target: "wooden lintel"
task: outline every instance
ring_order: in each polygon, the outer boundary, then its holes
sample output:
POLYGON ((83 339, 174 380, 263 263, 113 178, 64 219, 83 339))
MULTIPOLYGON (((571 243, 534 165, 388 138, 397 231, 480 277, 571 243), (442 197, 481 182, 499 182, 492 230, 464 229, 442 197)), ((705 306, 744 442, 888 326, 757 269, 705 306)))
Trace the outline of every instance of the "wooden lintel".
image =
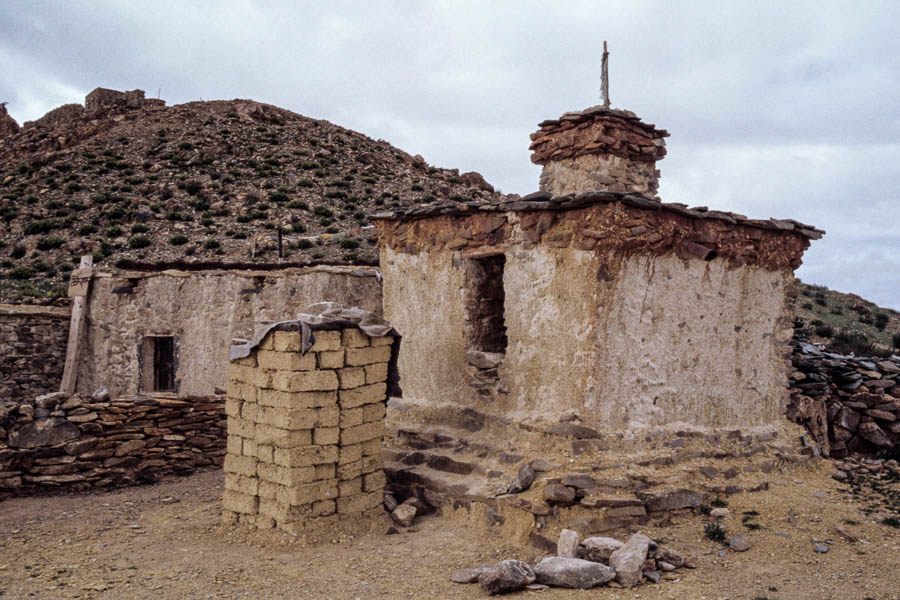
POLYGON ((495 246, 484 246, 468 249, 461 252, 461 257, 465 259, 480 258, 504 254, 509 249, 508 245, 503 244, 495 246))

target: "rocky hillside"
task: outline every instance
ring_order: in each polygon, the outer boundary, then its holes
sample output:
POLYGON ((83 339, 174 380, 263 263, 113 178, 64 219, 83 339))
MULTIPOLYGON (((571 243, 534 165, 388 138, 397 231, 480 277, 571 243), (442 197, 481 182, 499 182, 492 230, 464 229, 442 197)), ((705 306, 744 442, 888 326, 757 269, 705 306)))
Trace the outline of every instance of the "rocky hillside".
POLYGON ((383 207, 398 207, 447 199, 498 199, 500 195, 477 173, 459 174, 457 170, 437 168, 380 140, 322 121, 249 100, 194 102, 168 107, 162 101, 145 99, 143 91, 119 92, 97 88, 84 103, 61 106, 36 121, 19 126, 0 104, 0 302, 28 296, 50 296, 64 292, 67 276, 83 254, 93 254, 95 263, 110 267, 122 261, 185 261, 334 262, 363 263, 376 261, 375 241, 366 215, 383 207), (278 251, 278 231, 282 232, 282 251, 278 251))
POLYGON ((825 344, 831 351, 841 354, 853 353, 857 356, 886 356, 900 349, 900 313, 877 305, 854 294, 843 293, 820 286, 800 283, 796 304, 796 316, 802 319, 810 328, 806 333, 813 341, 825 344))

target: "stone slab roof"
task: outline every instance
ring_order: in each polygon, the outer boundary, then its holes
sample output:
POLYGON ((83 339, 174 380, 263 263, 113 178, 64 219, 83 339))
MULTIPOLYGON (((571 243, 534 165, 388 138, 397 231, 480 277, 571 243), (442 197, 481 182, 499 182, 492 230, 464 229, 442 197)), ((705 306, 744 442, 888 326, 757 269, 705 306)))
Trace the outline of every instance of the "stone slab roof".
POLYGON ((387 212, 379 212, 369 217, 374 220, 412 220, 443 216, 463 216, 480 212, 564 211, 587 206, 616 202, 646 210, 671 212, 692 219, 715 219, 741 226, 772 230, 791 231, 813 240, 820 239, 825 232, 812 226, 790 219, 751 219, 744 215, 730 212, 711 210, 704 206, 692 207, 679 203, 666 203, 637 194, 629 194, 613 192, 586 192, 577 194, 553 195, 546 192, 536 192, 517 199, 495 203, 484 202, 446 203, 435 203, 387 212))
POLYGON ((641 128, 657 137, 669 137, 669 132, 663 129, 657 129, 654 124, 644 122, 634 113, 627 110, 607 108, 601 105, 597 105, 580 111, 570 111, 563 114, 557 119, 550 119, 539 122, 538 127, 542 129, 554 129, 561 126, 566 122, 571 122, 575 124, 581 123, 599 117, 607 116, 620 118, 632 122, 632 124, 641 128))

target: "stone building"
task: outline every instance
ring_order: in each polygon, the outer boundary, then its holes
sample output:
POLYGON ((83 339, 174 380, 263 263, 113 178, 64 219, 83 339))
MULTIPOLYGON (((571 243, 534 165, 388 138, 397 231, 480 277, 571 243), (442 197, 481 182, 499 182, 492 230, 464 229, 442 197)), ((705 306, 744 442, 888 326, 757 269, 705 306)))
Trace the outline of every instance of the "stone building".
POLYGON ((86 306, 84 339, 78 362, 77 390, 90 393, 105 385, 113 397, 137 394, 172 393, 189 396, 208 396, 227 387, 228 347, 235 338, 250 339, 267 324, 290 319, 306 307, 320 301, 334 301, 380 313, 380 285, 375 268, 320 266, 285 268, 274 265, 235 269, 223 267, 198 270, 162 270, 94 272, 86 306))
POLYGON ((791 301, 794 271, 810 242, 824 232, 791 220, 757 220, 700 207, 663 203, 652 197, 658 188, 655 161, 665 156, 664 133, 628 112, 597 107, 541 123, 532 140, 533 161, 543 165, 539 193, 498 204, 442 204, 376 215, 380 242, 384 315, 405 338, 399 366, 404 392, 426 419, 437 407, 495 415, 516 423, 553 423, 573 414, 584 425, 604 431, 675 425, 691 428, 748 427, 776 424, 787 401, 785 355, 792 332, 791 301))

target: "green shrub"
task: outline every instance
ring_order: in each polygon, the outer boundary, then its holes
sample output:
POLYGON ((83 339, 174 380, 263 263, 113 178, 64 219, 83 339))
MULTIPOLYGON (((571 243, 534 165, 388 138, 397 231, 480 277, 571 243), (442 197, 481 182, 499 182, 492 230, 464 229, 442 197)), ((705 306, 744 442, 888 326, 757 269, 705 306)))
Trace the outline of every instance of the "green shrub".
POLYGON ((13 247, 10 253, 10 257, 14 259, 19 259, 25 256, 26 252, 27 252, 25 246, 17 245, 13 247))
POLYGON ((863 333, 853 333, 839 330, 827 348, 828 351, 839 354, 854 354, 858 356, 871 356, 877 353, 874 346, 863 333))
POLYGON ((314 244, 311 240, 307 239, 302 239, 297 242, 297 247, 300 249, 307 249, 311 248, 315 245, 314 244))
POLYGON ((828 325, 821 325, 815 327, 815 331, 818 336, 823 337, 829 338, 833 337, 835 332, 833 327, 828 325))
POLYGON ((704 534, 707 539, 719 543, 724 543, 727 537, 727 530, 717 523, 707 523, 704 528, 704 534))
POLYGON ((877 313, 875 316, 875 325, 877 329, 883 331, 887 325, 889 321, 889 315, 885 313, 877 313))
POLYGON ((290 196, 287 194, 279 191, 275 192, 269 193, 268 198, 271 201, 279 204, 287 202, 290 200, 290 196))
POLYGON ((32 278, 36 273, 35 269, 31 267, 27 266, 18 266, 11 269, 8 273, 8 278, 16 280, 27 280, 32 278))
POLYGON ((298 209, 307 210, 310 208, 306 202, 297 200, 293 200, 287 204, 287 208, 294 209, 298 209))
POLYGON ((42 251, 59 248, 65 243, 65 239, 60 237, 52 236, 43 237, 38 240, 36 245, 37 249, 42 251))
POLYGON ((196 180, 188 180, 184 185, 184 189, 189 195, 194 196, 203 188, 202 184, 196 180))
POLYGON ((129 240, 128 244, 130 248, 135 249, 139 249, 148 247, 153 243, 149 237, 140 235, 136 235, 129 240))
POLYGON ((340 241, 340 248, 350 250, 359 248, 359 243, 356 239, 352 238, 346 238, 340 241))
POLYGON ((134 234, 139 234, 146 233, 150 230, 146 225, 140 224, 136 224, 131 227, 131 232, 134 234))
POLYGON ((23 230, 23 234, 28 235, 45 234, 50 232, 55 228, 55 224, 50 221, 41 220, 28 223, 23 230))
POLYGON ((187 236, 179 234, 180 235, 175 235, 169 238, 169 244, 176 246, 180 246, 185 244, 190 240, 187 236))
POLYGON ((204 242, 204 248, 209 250, 218 249, 221 245, 219 241, 215 239, 209 239, 204 242))
POLYGON ((812 310, 813 308, 813 304, 811 303, 804 303, 802 306, 803 309, 808 310, 812 310))
POLYGON ((112 238, 121 236, 123 232, 122 228, 118 226, 113 226, 106 229, 106 236, 112 238))
POLYGON ((329 208, 325 206, 319 205, 314 208, 313 212, 317 215, 324 217, 329 218, 333 217, 333 211, 329 208))
POLYGON ((305 225, 301 223, 293 223, 291 226, 291 232, 296 233, 302 233, 306 232, 307 229, 305 225))
POLYGON ((895 333, 892 337, 893 346, 896 348, 900 349, 900 333, 895 333))

